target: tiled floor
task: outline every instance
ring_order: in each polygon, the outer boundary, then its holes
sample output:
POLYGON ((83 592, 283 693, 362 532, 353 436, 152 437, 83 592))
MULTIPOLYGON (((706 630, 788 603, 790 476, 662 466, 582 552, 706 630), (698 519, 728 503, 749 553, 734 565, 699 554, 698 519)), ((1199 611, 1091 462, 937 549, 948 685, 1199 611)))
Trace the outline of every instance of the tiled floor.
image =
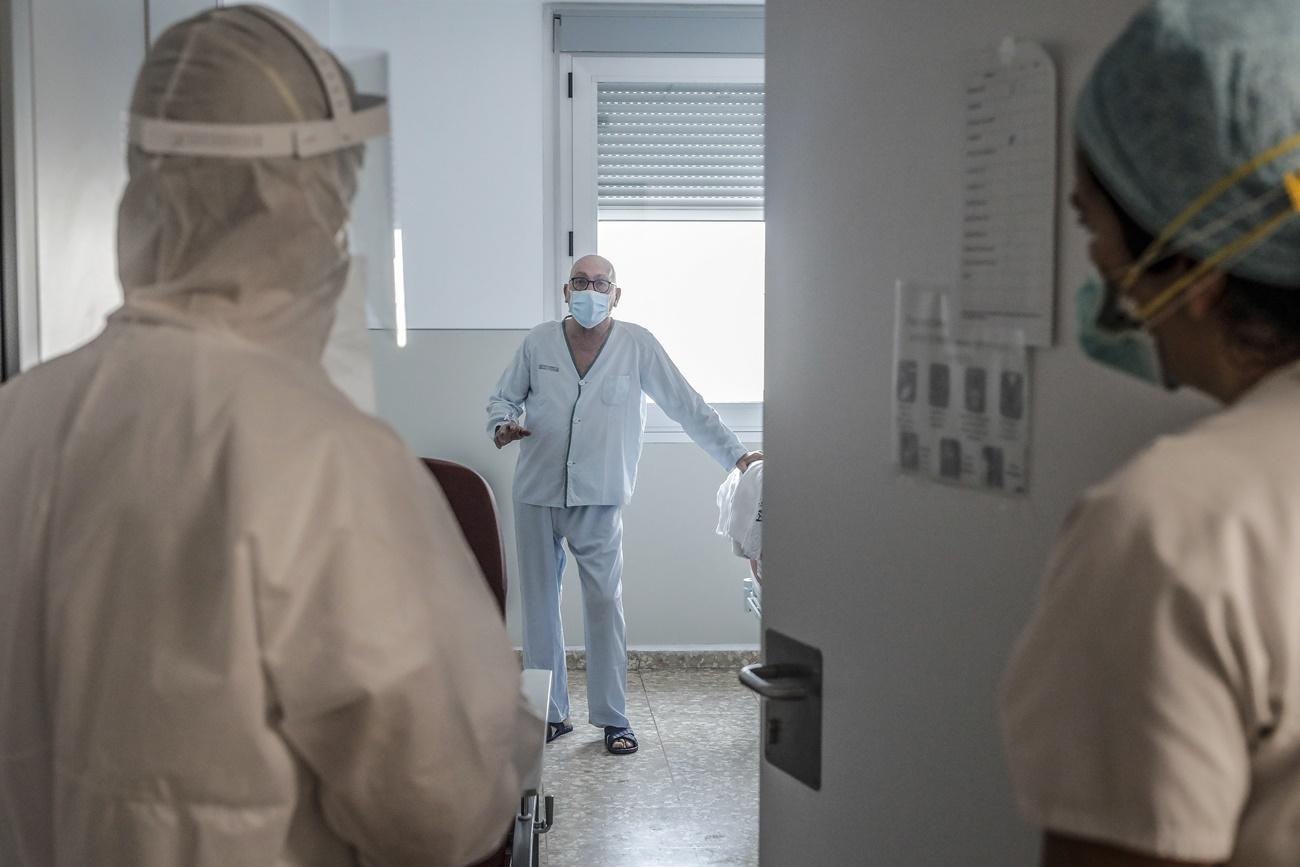
POLYGON ((586 724, 584 671, 570 672, 573 731, 547 746, 545 774, 546 791, 555 797, 555 827, 543 837, 543 866, 548 867, 750 867, 758 863, 758 763, 759 705, 756 697, 739 685, 734 670, 632 672, 629 676, 628 715, 641 749, 632 756, 612 756, 605 751, 602 730, 586 724))

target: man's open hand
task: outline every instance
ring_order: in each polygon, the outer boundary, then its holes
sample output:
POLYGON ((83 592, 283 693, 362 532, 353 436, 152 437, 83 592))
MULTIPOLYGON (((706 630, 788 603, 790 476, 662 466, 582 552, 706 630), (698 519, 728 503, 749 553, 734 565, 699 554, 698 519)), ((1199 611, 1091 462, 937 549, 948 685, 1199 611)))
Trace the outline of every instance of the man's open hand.
POLYGON ((515 422, 508 422, 497 427, 495 432, 494 441, 497 448, 499 449, 512 442, 532 435, 530 431, 515 422))

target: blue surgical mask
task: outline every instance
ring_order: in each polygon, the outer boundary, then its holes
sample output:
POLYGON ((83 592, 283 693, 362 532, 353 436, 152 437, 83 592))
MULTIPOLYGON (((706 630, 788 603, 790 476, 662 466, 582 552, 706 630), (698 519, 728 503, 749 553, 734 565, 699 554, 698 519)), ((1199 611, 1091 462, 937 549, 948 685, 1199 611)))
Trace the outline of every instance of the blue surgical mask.
POLYGON ((608 317, 610 308, 610 295, 592 290, 571 291, 569 303, 570 312, 576 321, 583 327, 588 329, 593 328, 602 322, 608 317))
POLYGON ((1122 330, 1109 330, 1097 324, 1107 297, 1107 287, 1095 271, 1077 292, 1078 337, 1081 348, 1093 360, 1105 366, 1167 389, 1172 389, 1177 386, 1165 370, 1154 335, 1139 327, 1122 330))

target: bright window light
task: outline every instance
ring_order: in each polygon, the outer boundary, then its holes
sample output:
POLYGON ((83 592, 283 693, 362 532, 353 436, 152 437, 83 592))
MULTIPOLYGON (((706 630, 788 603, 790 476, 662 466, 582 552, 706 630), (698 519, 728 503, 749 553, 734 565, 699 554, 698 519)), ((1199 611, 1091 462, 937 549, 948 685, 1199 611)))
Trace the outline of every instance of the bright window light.
POLYGON ((404 276, 404 258, 402 238, 402 231, 399 227, 394 232, 394 291, 396 335, 396 345, 400 348, 404 348, 407 344, 407 318, 404 276))
POLYGON ((764 222, 757 221, 602 220, 598 222, 598 251, 616 265, 617 281, 624 291, 615 317, 645 326, 656 336, 691 384, 711 403, 743 403, 763 401, 763 350, 764 222))

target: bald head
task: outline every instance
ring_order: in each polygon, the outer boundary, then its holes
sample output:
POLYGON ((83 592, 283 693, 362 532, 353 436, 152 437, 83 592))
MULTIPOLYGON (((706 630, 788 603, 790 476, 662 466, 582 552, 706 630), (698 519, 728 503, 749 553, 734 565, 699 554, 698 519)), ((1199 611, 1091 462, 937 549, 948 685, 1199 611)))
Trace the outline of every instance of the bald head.
POLYGON ((577 276, 583 276, 592 280, 602 277, 608 280, 612 283, 616 283, 616 276, 613 264, 602 256, 591 254, 582 257, 575 261, 571 269, 570 278, 577 276))

